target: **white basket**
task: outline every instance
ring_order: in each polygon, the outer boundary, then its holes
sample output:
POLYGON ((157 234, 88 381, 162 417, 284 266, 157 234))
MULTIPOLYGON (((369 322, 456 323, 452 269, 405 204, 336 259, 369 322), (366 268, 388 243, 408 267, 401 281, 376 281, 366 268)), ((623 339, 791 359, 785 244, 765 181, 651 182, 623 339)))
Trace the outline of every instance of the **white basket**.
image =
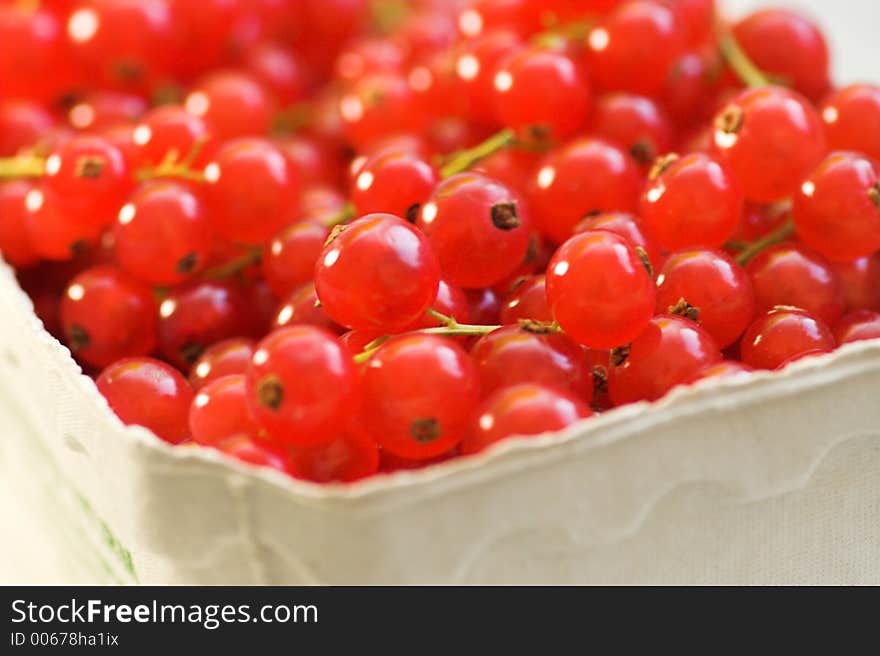
POLYGON ((858 343, 831 355, 798 363, 782 373, 763 373, 746 380, 710 381, 697 388, 678 390, 658 404, 631 406, 588 421, 560 435, 508 441, 483 456, 349 486, 320 487, 235 463, 207 449, 169 447, 142 428, 123 427, 62 346, 44 331, 7 266, 0 267, 0 505, 3 509, 3 582, 282 583, 758 583, 880 583, 880 343, 858 343))

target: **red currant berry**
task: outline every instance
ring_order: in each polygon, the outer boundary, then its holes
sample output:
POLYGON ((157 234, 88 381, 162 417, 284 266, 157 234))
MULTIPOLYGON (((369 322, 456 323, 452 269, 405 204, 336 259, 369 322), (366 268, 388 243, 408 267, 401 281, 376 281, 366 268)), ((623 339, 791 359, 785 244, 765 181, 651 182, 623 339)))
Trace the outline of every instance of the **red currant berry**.
POLYGON ((363 37, 349 43, 337 54, 334 64, 334 77, 347 85, 353 84, 366 75, 371 75, 381 73, 399 73, 404 70, 406 54, 401 45, 387 38, 375 37, 363 37))
POLYGON ((836 340, 839 345, 861 341, 880 339, 880 313, 863 310, 844 316, 834 327, 834 333, 836 340))
POLYGON ((811 354, 832 351, 836 345, 834 337, 827 325, 820 319, 806 312, 793 308, 780 307, 758 318, 749 328, 743 337, 740 348, 743 363, 758 369, 775 369, 791 361, 811 354))
POLYGON ((364 420, 371 435, 377 439, 381 447, 398 456, 416 460, 431 458, 448 451, 463 438, 467 423, 479 400, 479 379, 476 367, 466 353, 451 340, 430 335, 412 334, 396 338, 383 345, 370 360, 364 372, 364 420))
MULTIPOLYGON (((463 290, 440 280, 436 297, 431 307, 435 312, 454 319, 461 324, 470 324, 470 310, 467 296, 463 290)), ((442 321, 429 313, 425 313, 419 320, 407 328, 407 332, 427 328, 435 328, 444 325, 442 321)))
POLYGON ((860 258, 850 263, 833 263, 832 267, 838 276, 843 289, 846 311, 850 312, 865 310, 880 312, 880 254, 869 257, 860 258))
POLYGON ((279 328, 300 325, 308 325, 322 328, 332 333, 339 334, 345 333, 345 328, 332 320, 327 314, 318 299, 314 284, 310 282, 293 291, 278 308, 273 319, 272 328, 279 328))
MULTIPOLYGON (((713 46, 688 52, 678 59, 671 69, 665 81, 664 87, 659 97, 670 118, 680 127, 687 128, 708 120, 712 115, 716 107, 722 80, 722 62, 719 54, 713 46)), ((683 152, 692 152, 689 148, 683 152)))
POLYGON ((293 49, 276 43, 263 42, 248 50, 244 63, 249 72, 285 107, 304 99, 310 86, 312 74, 302 56, 293 49))
POLYGON ((455 73, 459 82, 459 87, 468 100, 468 115, 481 124, 492 125, 497 121, 494 103, 494 83, 495 75, 501 62, 521 47, 521 39, 512 31, 500 30, 481 35, 470 41, 463 43, 455 61, 455 73))
POLYGON ((219 342, 207 348, 200 358, 194 364, 190 373, 189 380, 193 388, 197 390, 222 377, 246 373, 251 358, 255 349, 255 342, 249 339, 239 338, 219 342))
POLYGON ((0 184, 0 254, 10 264, 19 268, 23 268, 38 262, 38 257, 28 237, 27 227, 29 220, 25 201, 28 194, 34 187, 30 182, 22 180, 15 180, 0 184))
POLYGON ((290 446, 306 447, 328 442, 348 424, 358 407, 358 382, 357 371, 349 353, 332 334, 313 326, 295 326, 275 331, 257 345, 247 376, 247 396, 250 409, 259 425, 269 433, 274 441, 290 446))
POLYGON ((22 149, 34 146, 42 137, 46 133, 51 131, 55 126, 55 121, 51 114, 38 103, 25 100, 2 100, 0 104, 0 157, 6 157, 15 155, 22 149))
POLYGON ((654 401, 662 397, 676 386, 688 383, 699 372, 711 365, 721 362, 722 356, 719 347, 710 334, 691 321, 679 317, 662 315, 651 320, 646 328, 630 346, 612 354, 612 367, 609 378, 609 389, 612 400, 618 406, 640 401, 654 401))
POLYGON ((461 454, 466 455, 475 454, 504 439, 515 435, 528 436, 558 431, 592 415, 591 409, 582 401, 562 391, 541 385, 522 384, 501 389, 486 400, 478 410, 467 434, 461 444, 461 454))
POLYGON ((669 152, 673 144, 673 132, 670 120, 663 109, 652 99, 642 96, 620 93, 603 96, 597 103, 591 122, 592 131, 594 135, 625 148, 642 166, 650 166, 660 154, 669 152))
POLYGON ((741 219, 744 201, 742 193, 730 172, 724 165, 706 155, 692 154, 681 158, 673 155, 660 157, 651 172, 649 184, 642 197, 641 214, 651 234, 655 236, 662 247, 671 250, 699 247, 720 248, 735 231, 741 219))
POLYGON ((499 282, 514 271, 527 253, 531 231, 531 221, 524 205, 518 195, 502 183, 475 173, 461 173, 441 182, 419 213, 417 225, 425 234, 437 256, 444 279, 454 285, 469 289, 486 287, 499 282))
POLYGON ((842 287, 833 269, 821 256, 812 253, 797 245, 781 244, 762 252, 747 265, 746 270, 752 282, 759 312, 767 312, 777 306, 791 306, 805 310, 830 325, 834 324, 844 312, 844 300, 842 287))
POLYGON ((735 361, 723 361, 719 363, 710 365, 702 369, 696 373, 689 383, 695 383, 703 380, 710 379, 738 377, 747 376, 755 371, 755 369, 745 364, 735 361))
POLYGON ((268 133, 271 123, 273 108, 273 101, 263 86, 252 75, 234 71, 220 71, 209 75, 196 84, 184 101, 184 106, 187 112, 204 120, 210 131, 216 138, 222 141, 241 137, 260 136, 268 133))
POLYGON ((215 228, 226 239, 253 244, 258 244, 270 238, 286 224, 289 210, 298 204, 300 193, 300 174, 276 146, 265 139, 250 138, 231 141, 219 150, 215 159, 205 169, 205 198, 215 228))
POLYGON ((156 315, 156 305, 151 289, 113 267, 99 266, 85 270, 73 279, 67 289, 61 303, 61 318, 66 343, 77 358, 95 367, 102 368, 122 358, 148 355, 154 350, 157 340, 156 315))
POLYGON ((101 82, 118 88, 147 90, 152 77, 166 72, 172 35, 171 16, 167 0, 83 0, 70 15, 67 24, 67 33, 73 54, 87 70, 96 72, 101 82))
POLYGON ((339 99, 339 110, 343 123, 346 137, 352 145, 362 150, 367 148, 389 134, 400 133, 419 132, 423 118, 422 114, 415 111, 416 98, 412 89, 404 77, 396 74, 376 74, 360 78, 349 92, 339 99))
POLYGON ((256 466, 269 468, 292 475, 291 469, 290 456, 283 448, 246 436, 236 436, 215 446, 219 451, 245 463, 256 466))
POLYGON ((588 81, 576 63, 565 53, 546 49, 526 48, 521 50, 499 66, 493 80, 495 110, 501 124, 518 132, 526 130, 544 137, 548 136, 557 140, 569 137, 583 127, 591 107, 592 100, 588 81))
POLYGON ((593 78, 602 91, 621 90, 653 96, 660 91, 671 68, 684 49, 685 43, 684 33, 673 10, 657 2, 635 0, 622 4, 590 32, 588 39, 588 52, 587 61, 593 78))
POLYGON ((6 3, 0 6, 0 42, 3 46, 0 50, 0 98, 32 98, 40 101, 55 102, 77 81, 70 79, 72 72, 68 64, 63 29, 58 16, 47 9, 16 3, 6 3))
POLYGON ((88 94, 73 105, 67 112, 67 118, 71 127, 82 132, 92 132, 105 130, 123 125, 129 126, 140 119, 148 109, 148 104, 140 95, 129 93, 106 91, 97 91, 88 94))
POLYGON ((394 149, 383 151, 367 159, 354 180, 351 191, 351 198, 359 215, 383 212, 406 218, 411 222, 415 222, 419 208, 431 194, 440 179, 436 168, 419 156, 407 151, 394 149))
POLYGON ((682 312, 693 316, 704 329, 709 332, 722 349, 735 343, 752 321, 756 311, 756 302, 750 279, 744 270, 728 256, 718 251, 704 250, 694 250, 674 254, 667 260, 658 278, 657 314, 682 312))
POLYGON ((355 429, 347 432, 328 443, 307 448, 293 450, 290 455, 292 475, 297 478, 318 483, 330 483, 334 482, 349 483, 366 478, 378 472, 379 464, 379 452, 375 441, 361 430, 355 429))
POLYGON ((813 101, 819 100, 830 88, 828 50, 824 37, 816 25, 797 13, 780 9, 766 9, 751 14, 734 26, 733 34, 746 54, 761 71, 768 75, 785 81, 786 86, 790 86, 813 101))
POLYGON ((285 297, 312 279, 315 267, 331 230, 322 222, 309 220, 292 224, 283 230, 269 242, 262 259, 262 273, 274 293, 279 297, 285 297))
POLYGON ((104 370, 96 380, 97 388, 107 401, 110 407, 124 424, 142 426, 150 430, 160 438, 173 444, 181 443, 189 438, 188 415, 193 396, 193 392, 185 378, 174 368, 162 362, 149 358, 133 358, 117 361, 104 370))
POLYGON ((793 215, 798 236, 806 245, 833 261, 850 262, 864 256, 872 255, 880 249, 880 164, 857 153, 835 152, 828 156, 803 183, 794 198, 793 215))
POLYGON ((548 304, 546 290, 546 280, 544 275, 535 275, 520 278, 514 285, 501 310, 501 324, 515 324, 522 320, 531 320, 541 322, 553 322, 553 316, 548 304))
POLYGON ((568 392, 588 403, 593 395, 593 381, 591 372, 587 367, 583 348, 571 340, 568 336, 557 333, 542 334, 531 328, 517 325, 508 325, 482 337, 473 347, 472 356, 479 372, 481 392, 485 396, 505 387, 522 383, 545 385, 568 392))
POLYGON ((405 221, 389 214, 372 214, 351 223, 327 245, 315 268, 315 287, 324 309, 330 317, 339 323, 355 329, 396 332, 414 323, 428 310, 436 297, 440 275, 437 261, 425 236, 405 221))
POLYGON ((830 149, 851 150, 862 152, 875 159, 880 160, 880 87, 864 84, 858 84, 841 89, 829 96, 821 106, 820 113, 830 149))
POLYGON ((163 356, 180 369, 187 371, 203 354, 208 347, 219 341, 250 334, 251 327, 247 300, 234 284, 218 281, 198 281, 174 290, 159 305, 159 347, 163 356))
POLYGON ((640 218, 633 214, 622 212, 611 212, 592 215, 580 222, 575 228, 575 234, 595 230, 605 230, 616 234, 628 241, 633 246, 643 249, 655 271, 659 269, 663 261, 660 248, 656 241, 640 218))
POLYGON ((575 226, 587 216, 595 213, 617 211, 627 212, 636 210, 638 196, 644 183, 635 160, 620 148, 604 141, 592 139, 578 139, 548 154, 538 167, 528 188, 529 209, 533 212, 537 226, 552 239, 560 244, 570 237, 575 226))
POLYGON ((500 321, 500 314, 502 307, 502 300, 496 291, 491 288, 476 290, 464 290, 468 301, 470 321, 474 324, 479 325, 497 325, 500 321))
POLYGON ((742 188, 747 199, 757 202, 772 202, 793 194, 802 180, 820 161, 824 153, 825 141, 821 123, 817 113, 806 99, 795 92, 776 87, 766 87, 746 90, 736 97, 715 117, 712 147, 714 154, 729 166, 742 188))
POLYGON ((132 138, 137 149, 137 157, 139 164, 146 166, 156 166, 166 158, 171 151, 176 152, 178 161, 187 157, 197 144, 201 144, 201 150, 193 165, 197 167, 203 166, 208 160, 209 151, 213 149, 213 144, 209 142, 208 129, 203 119, 188 112, 180 105, 163 105, 150 110, 133 130, 132 138))
POLYGON ((674 10, 689 45, 701 45, 712 38, 712 33, 716 12, 715 0, 664 0, 664 3, 674 10))
POLYGON ((599 230, 574 236, 560 247, 548 266, 546 282, 548 299, 555 318, 568 335, 580 343, 595 349, 608 349, 628 343, 644 330, 653 314, 656 303, 656 288, 640 257, 628 242, 611 232, 599 230))
POLYGON ((189 413, 189 426, 193 441, 206 446, 215 446, 231 438, 239 436, 256 437, 259 431, 259 427, 251 416, 247 403, 246 378, 243 374, 225 376, 208 383, 194 397, 189 413))
POLYGON ((56 195, 50 194, 39 187, 34 187, 27 192, 25 199, 27 239, 33 251, 39 258, 60 261, 69 260, 87 251, 99 238, 103 230, 103 226, 83 225, 79 215, 71 216, 67 208, 56 195))
POLYGON ((45 193, 56 197, 63 205, 67 221, 89 227, 104 227, 110 224, 131 188, 130 176, 122 152, 102 138, 90 136, 77 136, 59 145, 46 159, 43 187, 45 193))
POLYGON ((201 200, 189 187, 170 181, 158 181, 143 186, 120 211, 113 232, 113 247, 116 260, 122 268, 143 282, 158 286, 177 285, 190 278, 204 267, 211 253, 212 235, 206 210, 201 200))

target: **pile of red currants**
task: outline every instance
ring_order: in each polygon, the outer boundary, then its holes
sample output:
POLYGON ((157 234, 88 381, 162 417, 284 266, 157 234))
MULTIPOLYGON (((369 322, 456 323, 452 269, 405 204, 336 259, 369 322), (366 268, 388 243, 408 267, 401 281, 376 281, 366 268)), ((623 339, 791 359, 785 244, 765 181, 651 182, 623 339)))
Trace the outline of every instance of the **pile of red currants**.
POLYGON ((880 334, 880 86, 833 87, 824 37, 813 23, 791 11, 761 10, 734 24, 722 21, 710 0, 0 0, 0 253, 13 265, 46 328, 64 342, 124 423, 146 426, 168 443, 208 447, 315 482, 350 481, 475 453, 509 436, 553 432, 613 407, 659 399, 675 387, 718 376, 744 376, 880 334))

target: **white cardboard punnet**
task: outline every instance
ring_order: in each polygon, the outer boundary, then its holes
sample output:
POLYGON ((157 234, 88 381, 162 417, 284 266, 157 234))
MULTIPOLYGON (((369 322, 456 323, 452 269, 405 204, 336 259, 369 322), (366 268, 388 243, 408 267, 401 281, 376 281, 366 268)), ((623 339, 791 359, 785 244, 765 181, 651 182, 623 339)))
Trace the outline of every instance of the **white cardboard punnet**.
POLYGON ((144 429, 122 426, 62 345, 44 331, 8 267, 0 264, 0 501, 2 536, 0 582, 261 584, 462 583, 837 583, 880 584, 880 343, 858 343, 834 354, 797 363, 785 371, 679 389, 658 404, 639 404, 611 412, 556 435, 510 440, 486 454, 420 471, 381 477, 353 486, 318 487, 237 463, 208 450, 167 446, 144 429))

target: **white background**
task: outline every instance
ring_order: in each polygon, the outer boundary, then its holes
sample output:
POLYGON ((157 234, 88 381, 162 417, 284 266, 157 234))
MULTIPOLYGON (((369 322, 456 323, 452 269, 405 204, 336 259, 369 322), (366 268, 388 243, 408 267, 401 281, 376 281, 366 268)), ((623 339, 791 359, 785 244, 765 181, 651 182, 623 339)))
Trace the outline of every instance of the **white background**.
POLYGON ((836 83, 869 82, 880 83, 880 0, 715 0, 727 16, 738 17, 758 8, 773 7, 792 8, 802 12, 818 22, 829 41, 832 55, 832 63, 836 83))

